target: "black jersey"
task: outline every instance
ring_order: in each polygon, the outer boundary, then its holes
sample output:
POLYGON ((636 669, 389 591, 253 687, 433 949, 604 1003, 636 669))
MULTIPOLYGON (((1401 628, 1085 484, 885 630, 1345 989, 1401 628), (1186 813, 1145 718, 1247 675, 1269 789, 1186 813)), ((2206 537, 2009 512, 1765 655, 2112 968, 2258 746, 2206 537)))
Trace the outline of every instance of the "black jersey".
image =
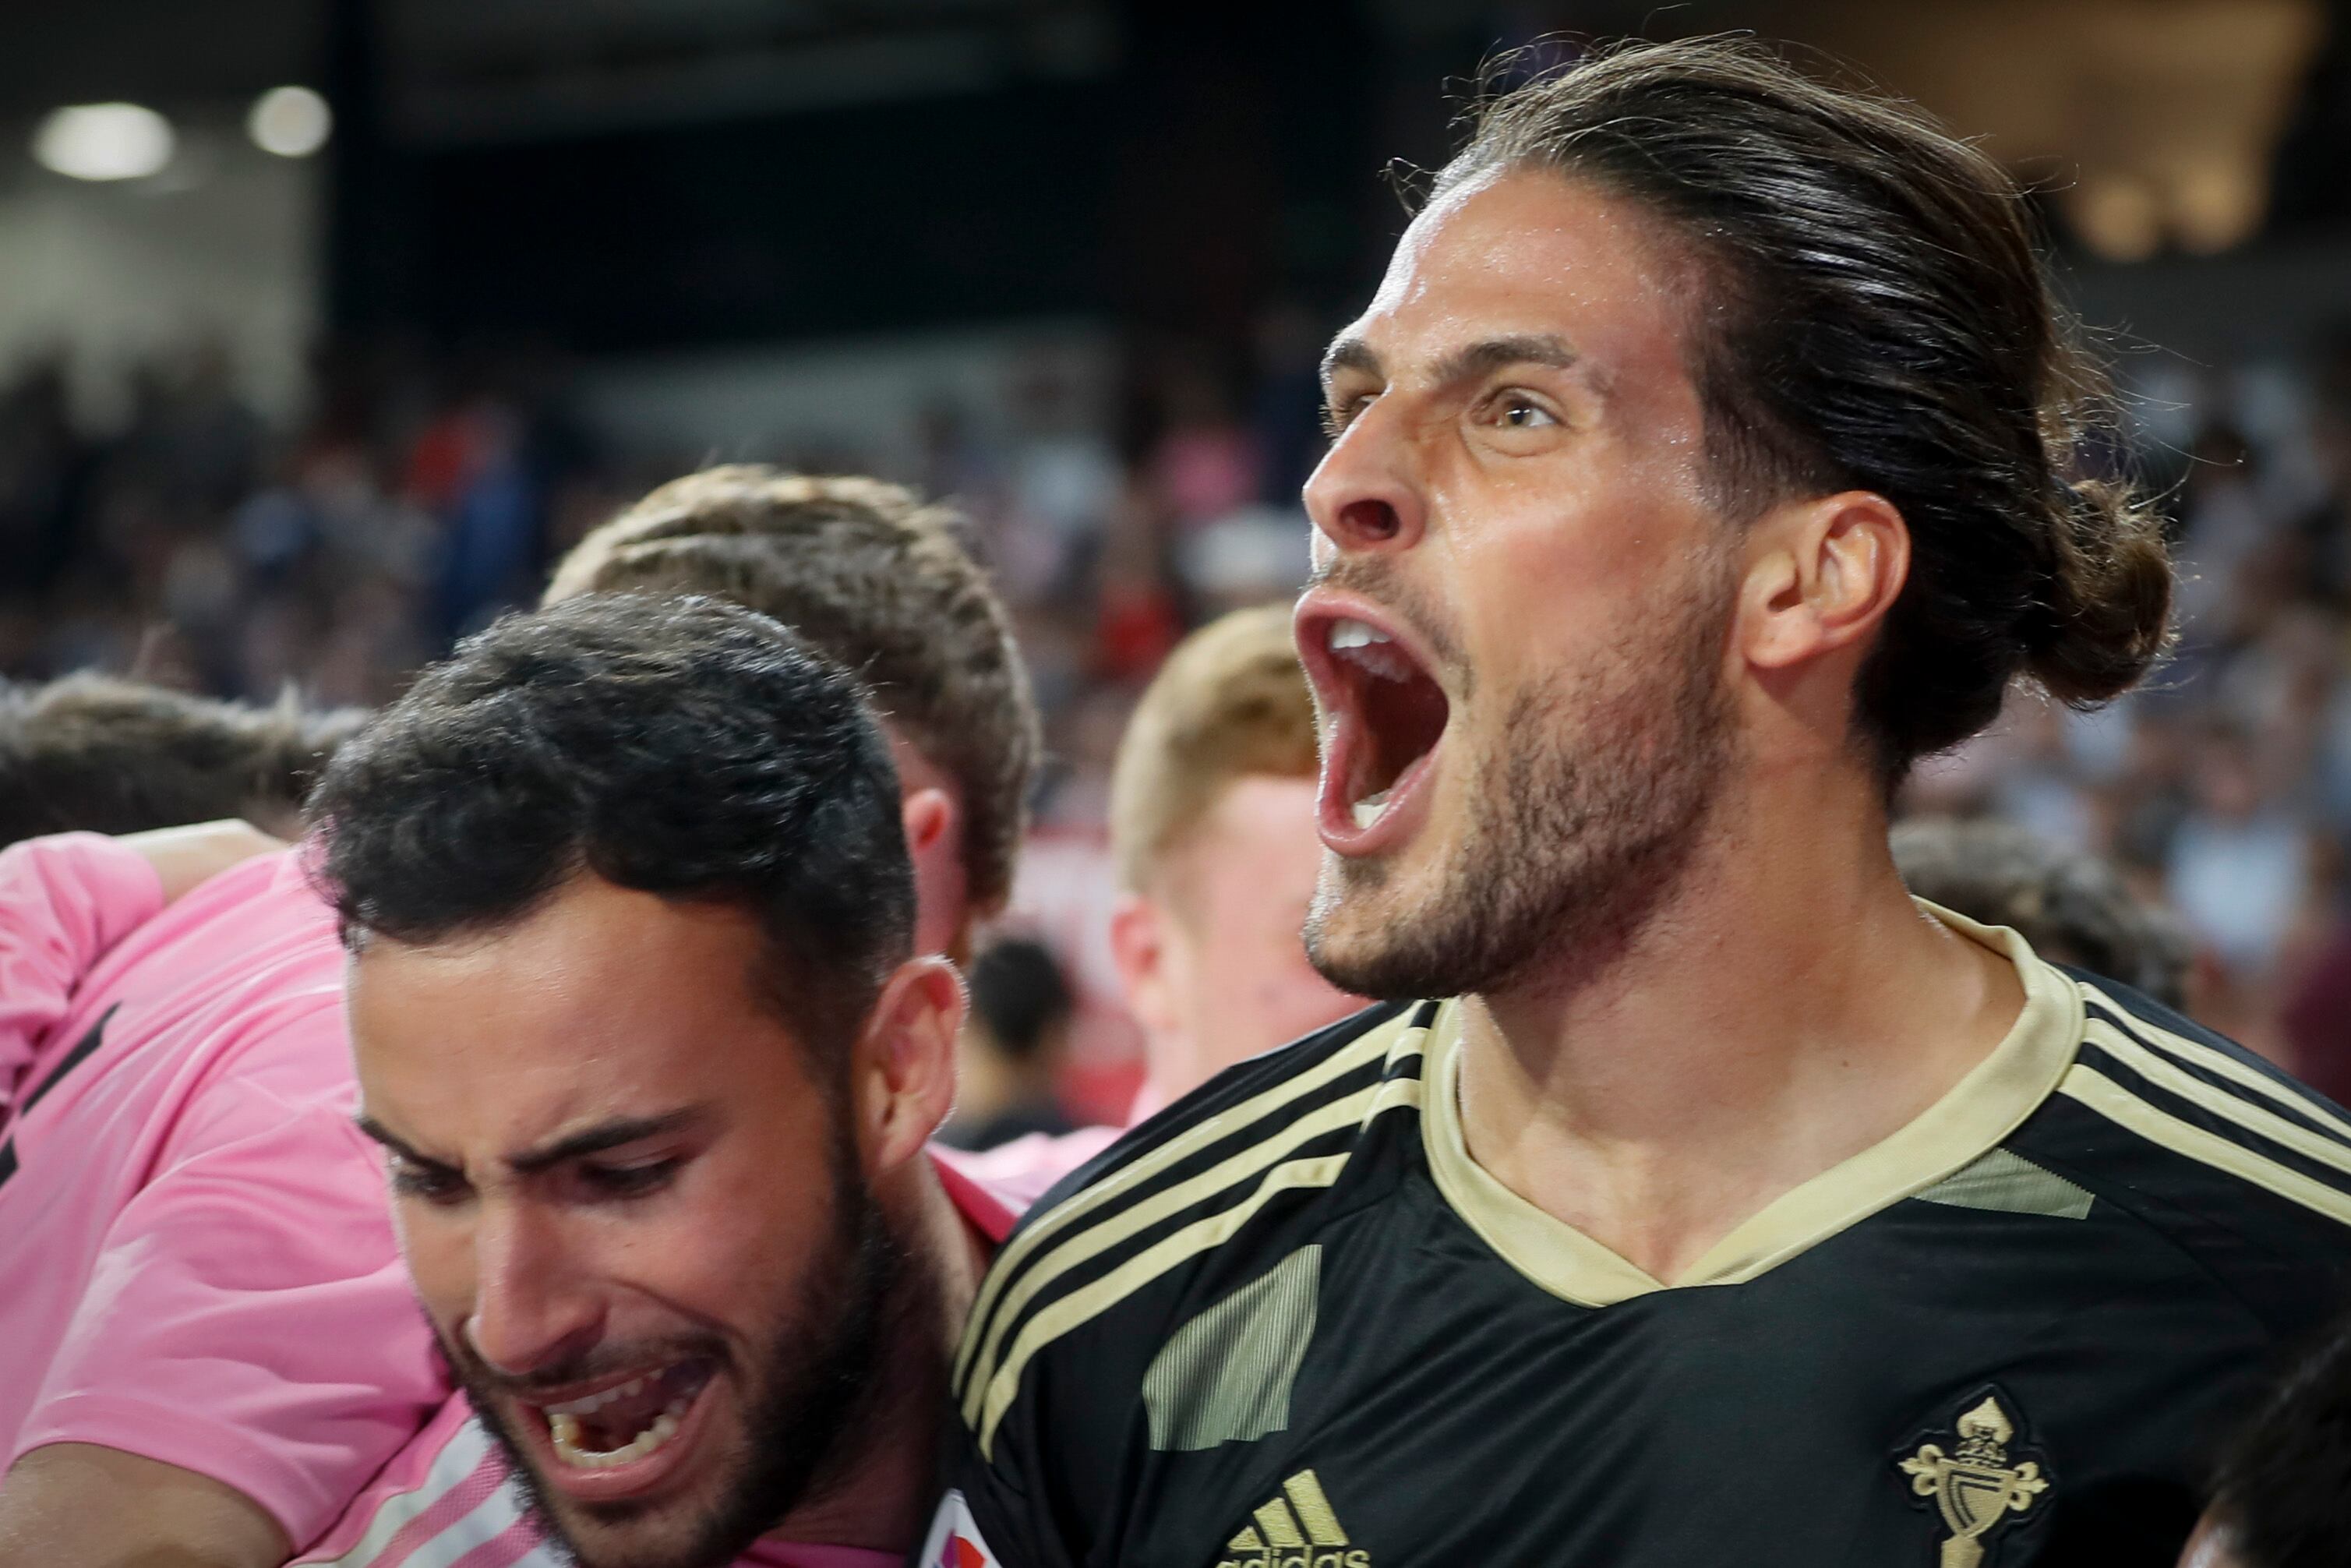
POLYGON ((1029 1214, 987 1275, 957 1356, 950 1491, 925 1555, 951 1568, 1418 1568, 1466 1564, 1927 1568, 2117 1563, 2168 1568, 2192 1524, 2210 1451, 2292 1348, 2351 1294, 2351 1120, 2251 1054, 2124 988, 2040 963, 2014 936, 1950 922, 2017 961, 2029 1001, 1994 1053, 1911 1125, 1769 1205, 1669 1288, 1511 1193, 1468 1158, 1456 1111, 1458 1005, 1383 1006, 1227 1073, 1126 1137, 1029 1214))

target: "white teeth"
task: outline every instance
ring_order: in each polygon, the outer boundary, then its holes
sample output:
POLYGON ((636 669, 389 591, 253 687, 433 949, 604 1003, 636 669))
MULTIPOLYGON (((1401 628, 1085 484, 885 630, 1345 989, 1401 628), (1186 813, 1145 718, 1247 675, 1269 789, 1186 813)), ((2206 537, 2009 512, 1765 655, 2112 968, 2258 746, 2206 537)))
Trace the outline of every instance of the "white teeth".
POLYGON ((588 1415, 623 1397, 632 1397, 643 1391, 646 1379, 641 1376, 627 1383, 580 1399, 545 1407, 550 1416, 558 1415, 571 1416, 588 1415))
POLYGON ((1388 791, 1384 789, 1355 802, 1352 810, 1355 825, 1360 828, 1367 828, 1376 821, 1385 810, 1387 804, 1388 791))
POLYGON ((1390 637, 1369 624, 1350 618, 1338 620, 1332 624, 1328 636, 1328 645, 1334 650, 1351 649, 1392 642, 1390 637))

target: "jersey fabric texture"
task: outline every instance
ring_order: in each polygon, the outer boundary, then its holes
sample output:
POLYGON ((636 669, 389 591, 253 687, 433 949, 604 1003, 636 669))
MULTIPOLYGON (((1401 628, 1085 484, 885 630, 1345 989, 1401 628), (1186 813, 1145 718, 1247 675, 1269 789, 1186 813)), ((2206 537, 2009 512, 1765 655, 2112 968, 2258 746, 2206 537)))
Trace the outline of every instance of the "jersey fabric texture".
POLYGON ((2351 1293, 2351 1120, 2251 1054, 2120 987, 2041 963, 2019 936, 1931 912, 2016 963, 2028 1002, 1996 1051, 1913 1124, 1770 1204, 1668 1285, 1517 1197, 1469 1159, 1457 1111, 1460 1009, 1451 1002, 1384 1006, 1224 1073, 1050 1193, 998 1256, 957 1354, 949 1494, 933 1534, 967 1560, 1022 1568, 1417 1568, 1464 1563, 2017 1568, 2094 1562, 2168 1568, 2192 1524, 2211 1450, 2283 1360, 2351 1293))
POLYGON ((165 907, 156 874, 140 856, 104 836, 75 834, 29 841, 0 852, 0 1433, 7 1460, 55 1442, 94 1443, 180 1467, 226 1484, 268 1511, 298 1546, 314 1538, 431 1414, 446 1392, 393 1243, 379 1155, 355 1129, 335 919, 288 852, 246 861, 165 907))
MULTIPOLYGON (((511 1479, 507 1460, 459 1393, 352 1503, 334 1528, 296 1563, 353 1568, 571 1568, 571 1554, 545 1535, 511 1479)), ((973 1156, 935 1147, 931 1153, 943 1186, 967 1225, 991 1247, 1005 1239, 1046 1168, 1066 1175, 1077 1162, 1040 1148, 1040 1167, 998 1163, 1005 1181, 980 1168, 973 1156)), ((737 1568, 891 1568, 904 1560, 902 1552, 761 1540, 737 1560, 737 1568)))

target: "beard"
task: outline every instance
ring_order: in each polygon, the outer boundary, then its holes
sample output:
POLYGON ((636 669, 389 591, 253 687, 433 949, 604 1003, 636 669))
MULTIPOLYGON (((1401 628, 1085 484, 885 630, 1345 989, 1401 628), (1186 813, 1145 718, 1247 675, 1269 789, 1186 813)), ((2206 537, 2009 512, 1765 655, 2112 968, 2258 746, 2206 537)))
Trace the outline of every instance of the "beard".
POLYGON ((688 1517, 658 1522, 658 1515, 689 1508, 679 1500, 582 1503, 549 1488, 509 1428, 495 1393, 563 1385, 650 1359, 702 1355, 723 1366, 735 1357, 715 1335, 664 1343, 648 1358, 645 1346, 630 1346, 515 1380, 498 1378, 467 1345, 443 1335, 442 1346, 482 1424, 500 1447, 541 1531, 585 1568, 717 1568, 731 1562, 799 1506, 841 1484, 869 1449, 895 1383, 888 1364, 905 1328, 921 1317, 926 1274, 916 1253, 895 1233, 859 1169, 845 1117, 836 1131, 830 1160, 834 1220, 828 1239, 768 1338, 758 1365, 737 1368, 746 1412, 740 1447, 714 1456, 725 1477, 715 1496, 688 1517))
POLYGON ((1566 981, 1599 970, 1628 946, 1674 890, 1693 858, 1731 762, 1734 729, 1720 664, 1736 601, 1727 557, 1704 561, 1633 622, 1642 630, 1586 668, 1556 675, 1513 695, 1499 729, 1501 754, 1468 780, 1468 815, 1455 852, 1436 871, 1434 890, 1412 900, 1392 864, 1328 855, 1304 935, 1310 960, 1336 987, 1382 1001, 1496 992, 1543 975, 1566 981))

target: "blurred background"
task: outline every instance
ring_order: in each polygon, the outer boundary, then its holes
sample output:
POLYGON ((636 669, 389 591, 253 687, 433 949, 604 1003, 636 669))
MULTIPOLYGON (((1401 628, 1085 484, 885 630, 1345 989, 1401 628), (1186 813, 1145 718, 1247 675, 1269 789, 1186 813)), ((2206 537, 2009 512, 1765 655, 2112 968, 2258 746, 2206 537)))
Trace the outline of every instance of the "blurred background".
POLYGON ((1474 0, 1308 0, 1232 7, 1123 0, 49 0, 0 20, 0 673, 30 679, 92 666, 226 695, 378 704, 455 636, 534 594, 552 557, 651 484, 716 459, 875 473, 957 498, 1019 622, 1052 747, 1015 915, 1060 960, 1075 1000, 1063 1087, 1078 1115, 1123 1110, 1135 1067, 1104 949, 1103 779, 1132 696, 1183 629, 1225 607, 1290 593, 1307 566, 1299 488, 1319 453, 1315 358, 1366 296, 1406 214, 1396 187, 1445 158, 1463 92, 1483 60, 1521 46, 1531 68, 1598 37, 1755 29, 1917 99, 2032 183, 2074 306, 2099 332, 2127 398, 2126 461, 2162 490, 2189 571, 2181 653, 2150 688, 2092 717, 2015 700, 1997 733, 1921 771, 1912 806, 2001 817, 2112 858, 2194 938, 2198 1010, 2212 1024, 2320 1079, 2351 1061, 2351 4, 2344 0, 2003 0, 1480 4, 1474 0))

